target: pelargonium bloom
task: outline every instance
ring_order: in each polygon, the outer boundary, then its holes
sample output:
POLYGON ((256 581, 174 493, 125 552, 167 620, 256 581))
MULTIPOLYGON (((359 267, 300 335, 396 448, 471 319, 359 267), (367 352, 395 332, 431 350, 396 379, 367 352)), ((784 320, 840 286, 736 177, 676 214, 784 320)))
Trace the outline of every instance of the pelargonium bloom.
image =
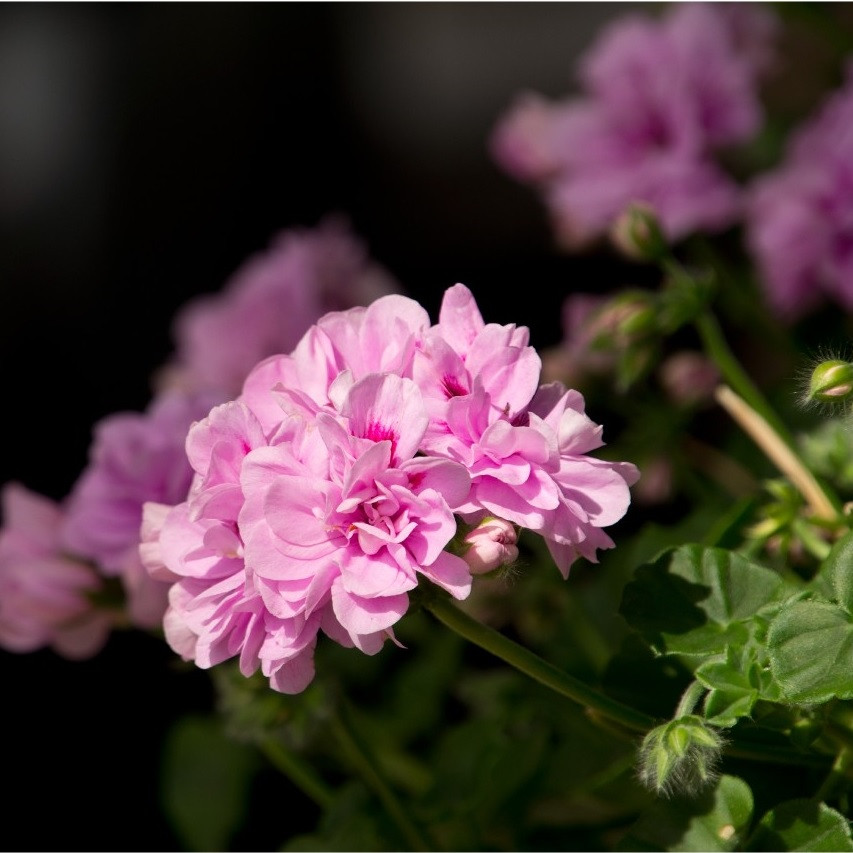
POLYGON ((185 500, 193 474, 185 452, 186 435, 191 424, 205 416, 214 404, 221 402, 221 395, 210 393, 189 394, 173 389, 156 397, 144 413, 122 412, 108 416, 95 425, 88 466, 78 479, 68 499, 61 538, 63 546, 67 551, 94 563, 105 577, 121 577, 127 596, 128 615, 132 624, 145 628, 159 627, 165 610, 167 586, 153 580, 143 568, 139 556, 139 536, 143 504, 149 501, 172 504, 185 500))
POLYGON ((597 549, 613 545, 601 529, 622 517, 636 470, 632 465, 588 458, 587 453, 601 445, 600 429, 584 415, 581 396, 560 386, 539 386, 540 361, 524 327, 484 323, 470 290, 459 283, 445 292, 438 324, 431 326, 424 308, 406 297, 388 294, 366 307, 328 314, 309 329, 291 353, 264 358, 247 377, 240 398, 217 407, 190 429, 185 449, 195 475, 186 500, 177 504, 147 503, 143 515, 141 557, 154 578, 172 581, 164 626, 168 643, 183 657, 205 668, 237 655, 244 675, 260 670, 280 692, 299 692, 314 678, 313 657, 319 634, 371 654, 379 650, 409 607, 409 594, 423 577, 461 600, 470 593, 472 566, 448 549, 457 532, 457 516, 472 525, 490 515, 501 534, 501 561, 514 556, 514 524, 543 534, 563 574, 579 555, 595 561, 597 549))
POLYGON ((717 230, 731 225, 739 215, 740 189, 713 160, 718 148, 746 141, 760 128, 761 112, 757 90, 759 76, 767 67, 768 46, 774 35, 774 18, 758 6, 735 16, 718 9, 716 4, 678 3, 660 22, 633 15, 615 21, 580 60, 580 95, 553 103, 534 93, 523 93, 499 121, 489 142, 494 158, 508 173, 539 188, 548 207, 559 243, 573 248, 604 235, 621 212, 630 202, 644 202, 655 210, 665 233, 674 241, 696 230, 717 230), (762 62, 752 60, 760 46, 762 62))
POLYGON ((105 643, 112 624, 112 615, 96 608, 90 597, 102 588, 103 582, 90 565, 66 555, 62 550, 60 532, 63 522, 63 510, 52 501, 14 482, 5 484, 2 491, 3 526, 0 532, 0 646, 12 652, 30 652, 49 646, 68 659, 84 659, 96 654, 105 643))
POLYGON ((385 294, 400 290, 391 275, 370 259, 363 244, 351 234, 345 220, 330 217, 314 229, 289 229, 276 234, 268 249, 249 258, 232 276, 221 293, 199 296, 187 303, 177 314, 173 326, 176 348, 175 360, 167 374, 168 382, 184 387, 220 390, 236 398, 249 371, 264 357, 290 351, 307 329, 326 313, 368 303, 385 294))
POLYGON ((761 284, 771 309, 782 319, 793 321, 812 311, 828 298, 848 310, 853 309, 853 131, 853 68, 851 64, 844 85, 827 99, 818 111, 790 137, 784 160, 777 168, 758 177, 749 188, 746 239, 759 271, 761 284))

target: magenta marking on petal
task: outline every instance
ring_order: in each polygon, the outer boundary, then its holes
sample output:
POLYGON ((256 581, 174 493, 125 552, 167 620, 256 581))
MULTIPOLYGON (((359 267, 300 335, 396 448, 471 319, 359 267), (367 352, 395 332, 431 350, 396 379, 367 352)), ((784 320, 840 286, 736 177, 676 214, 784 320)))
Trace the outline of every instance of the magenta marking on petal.
POLYGON ((395 458, 397 444, 399 436, 391 426, 375 421, 371 421, 367 426, 364 437, 376 442, 386 441, 390 441, 391 445, 391 459, 395 458))
POLYGON ((460 396, 465 396, 471 392, 463 386, 455 376, 443 375, 441 379, 441 386, 447 399, 460 396))

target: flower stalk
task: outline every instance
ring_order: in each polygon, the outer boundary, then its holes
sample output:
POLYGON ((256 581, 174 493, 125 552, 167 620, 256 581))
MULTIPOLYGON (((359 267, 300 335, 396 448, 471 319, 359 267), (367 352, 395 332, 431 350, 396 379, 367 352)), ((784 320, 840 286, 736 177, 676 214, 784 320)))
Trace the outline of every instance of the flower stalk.
POLYGON ((377 767, 355 728, 349 711, 345 706, 345 701, 340 701, 337 713, 329 719, 333 732, 346 756, 367 785, 378 798, 405 841, 406 849, 413 851, 428 851, 434 848, 427 840, 422 829, 415 824, 393 790, 377 767))
POLYGON ((289 750, 277 739, 269 737, 259 741, 258 746, 270 762, 321 808, 328 808, 334 800, 333 792, 311 767, 307 765, 289 750))
POLYGON ((788 443, 768 421, 764 416, 726 385, 720 385, 715 394, 716 399, 755 442, 784 475, 788 477, 800 492, 817 519, 829 522, 837 522, 841 517, 837 502, 833 501, 788 443))
POLYGON ((517 669, 521 672, 602 717, 631 731, 644 732, 656 724, 656 720, 650 716, 614 700, 539 657, 527 649, 504 636, 497 631, 477 621, 443 598, 436 597, 431 600, 424 602, 424 606, 443 624, 464 638, 494 655, 517 669))

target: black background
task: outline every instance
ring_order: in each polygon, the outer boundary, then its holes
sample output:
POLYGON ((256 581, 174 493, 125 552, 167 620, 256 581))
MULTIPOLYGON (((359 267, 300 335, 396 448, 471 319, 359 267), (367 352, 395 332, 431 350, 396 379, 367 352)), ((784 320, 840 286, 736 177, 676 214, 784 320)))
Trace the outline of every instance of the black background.
MULTIPOLYGON (((637 7, 633 4, 526 3, 0 4, 0 301, 4 428, 0 481, 15 480, 58 501, 64 497, 84 467, 94 421, 122 409, 143 410, 150 397, 149 377, 171 351, 170 319, 188 297, 218 289, 243 260, 285 227, 314 225, 328 213, 343 213, 377 260, 435 316, 443 290, 459 280, 471 287, 487 320, 529 325, 537 348, 560 339, 560 306, 568 290, 603 290, 624 279, 626 266, 605 249, 571 256, 555 251, 537 197, 501 172, 488 157, 487 135, 516 92, 528 88, 554 97, 572 92, 574 60, 606 20, 637 7)), ((34 850, 137 850, 180 849, 158 800, 159 748, 171 722, 189 711, 210 709, 211 695, 206 673, 181 671, 166 644, 141 633, 115 634, 102 654, 87 663, 68 663, 47 650, 29 655, 1 654, 4 796, 0 848, 34 850)), ((240 836, 241 849, 273 849, 289 835, 310 828, 316 813, 281 777, 262 775, 256 795, 265 815, 240 836)))

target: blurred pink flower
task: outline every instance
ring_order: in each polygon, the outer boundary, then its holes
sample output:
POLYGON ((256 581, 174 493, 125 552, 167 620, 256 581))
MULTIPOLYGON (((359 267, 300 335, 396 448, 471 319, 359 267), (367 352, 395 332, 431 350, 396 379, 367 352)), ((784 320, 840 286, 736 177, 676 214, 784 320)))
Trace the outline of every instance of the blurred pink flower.
POLYGON ((63 553, 60 540, 63 513, 58 505, 16 483, 7 483, 2 490, 3 526, 0 532, 0 646, 12 652, 31 652, 44 647, 52 647, 58 654, 70 659, 84 659, 96 654, 106 641, 113 619, 109 613, 96 609, 89 596, 102 588, 103 583, 92 567, 63 553))
POLYGON ((643 202, 655 210, 665 233, 674 241, 696 230, 717 230, 733 224, 740 212, 740 189, 711 158, 718 148, 747 140, 758 131, 762 117, 757 92, 758 75, 768 66, 768 55, 775 32, 773 16, 756 6, 737 15, 720 11, 718 4, 674 3, 661 21, 630 15, 613 22, 580 61, 581 95, 552 103, 534 93, 523 93, 498 122, 489 141, 494 158, 510 175, 538 187, 548 208, 558 242, 571 249, 604 235, 621 212, 630 202, 643 202))
POLYGON ((368 303, 385 294, 400 290, 388 272, 369 259, 364 245, 352 235, 343 219, 329 218, 313 229, 293 229, 279 232, 268 249, 249 258, 231 277, 222 292, 196 297, 179 310, 173 325, 177 347, 174 362, 164 374, 166 384, 223 391, 232 398, 237 396, 249 371, 262 359, 273 354, 290 352, 308 328, 326 313, 368 303))
POLYGON ((720 381, 719 369, 702 353, 686 350, 680 350, 669 355, 661 364, 658 370, 659 379, 664 391, 672 402, 680 406, 696 406, 713 402, 713 394, 720 381))
POLYGON ((128 614, 132 624, 145 628, 160 626, 166 605, 167 586, 154 580, 144 571, 139 558, 140 526, 144 502, 177 503, 186 498, 193 473, 186 456, 185 441, 191 423, 205 416, 222 397, 213 393, 191 394, 174 390, 163 393, 152 401, 145 413, 126 412, 110 415, 95 425, 88 466, 77 481, 67 501, 61 544, 70 553, 93 562, 104 576, 121 578, 127 595, 128 614))
POLYGON ((760 281, 770 307, 784 320, 793 321, 814 310, 827 298, 848 310, 853 309, 853 141, 853 68, 851 64, 844 85, 825 100, 820 109, 791 136, 783 162, 775 169, 756 178, 749 189, 746 242, 760 272, 760 281))

